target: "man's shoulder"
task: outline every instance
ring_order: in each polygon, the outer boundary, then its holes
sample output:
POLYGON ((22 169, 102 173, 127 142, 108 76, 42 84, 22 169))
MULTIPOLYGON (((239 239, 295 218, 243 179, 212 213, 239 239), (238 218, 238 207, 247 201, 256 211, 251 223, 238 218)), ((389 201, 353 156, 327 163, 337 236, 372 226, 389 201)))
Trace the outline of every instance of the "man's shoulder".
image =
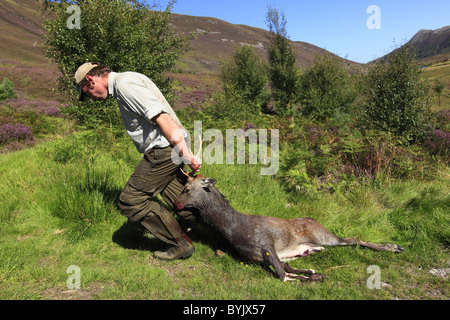
POLYGON ((127 71, 127 72, 116 73, 115 76, 116 85, 120 85, 122 84, 138 82, 145 81, 149 81, 148 77, 143 74, 136 72, 131 71, 127 71))

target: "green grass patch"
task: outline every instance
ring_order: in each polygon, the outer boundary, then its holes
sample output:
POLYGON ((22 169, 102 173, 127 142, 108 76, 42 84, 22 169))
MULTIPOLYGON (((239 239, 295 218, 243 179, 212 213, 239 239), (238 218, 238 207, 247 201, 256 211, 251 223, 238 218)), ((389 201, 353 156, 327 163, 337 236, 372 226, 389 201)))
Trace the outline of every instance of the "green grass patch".
POLYGON ((202 174, 218 179, 217 186, 235 209, 246 214, 257 214, 286 218, 306 216, 314 218, 338 235, 376 242, 394 242, 404 247, 405 251, 400 254, 373 251, 356 247, 328 248, 323 252, 291 262, 292 267, 312 268, 328 277, 324 282, 282 282, 265 273, 260 266, 246 262, 234 255, 215 233, 203 228, 196 228, 189 234, 197 250, 189 259, 165 262, 154 259, 152 253, 165 245, 137 225, 127 222, 116 205, 118 196, 140 158, 128 138, 109 129, 76 133, 63 139, 44 143, 27 150, 0 155, 1 196, 0 255, 0 299, 243 299, 449 299, 450 293, 446 280, 429 272, 433 268, 449 268, 449 191, 448 170, 435 180, 426 182, 418 180, 384 180, 368 185, 353 185, 344 192, 320 192, 310 196, 287 191, 276 177, 261 176, 259 165, 203 165, 202 174), (380 266, 383 287, 371 291, 366 284, 368 277, 367 268, 372 265, 380 266), (72 291, 67 286, 67 267, 77 265, 81 272, 81 289, 72 291), (219 247, 227 253, 223 258, 214 254, 219 247))

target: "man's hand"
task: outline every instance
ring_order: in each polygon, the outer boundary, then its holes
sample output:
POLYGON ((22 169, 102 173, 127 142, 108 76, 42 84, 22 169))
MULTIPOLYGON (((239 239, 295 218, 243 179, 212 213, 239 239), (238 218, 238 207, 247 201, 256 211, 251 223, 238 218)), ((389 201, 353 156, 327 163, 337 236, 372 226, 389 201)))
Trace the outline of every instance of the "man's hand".
POLYGON ((191 160, 189 164, 188 164, 192 171, 196 172, 200 171, 201 165, 201 159, 191 154, 191 160))

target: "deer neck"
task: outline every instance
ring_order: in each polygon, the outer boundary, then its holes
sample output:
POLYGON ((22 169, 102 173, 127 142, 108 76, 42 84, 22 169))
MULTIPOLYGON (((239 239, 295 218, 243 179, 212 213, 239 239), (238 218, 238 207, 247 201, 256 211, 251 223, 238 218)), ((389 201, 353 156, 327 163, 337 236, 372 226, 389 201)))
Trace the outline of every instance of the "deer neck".
POLYGON ((229 228, 234 226, 238 224, 242 218, 242 214, 236 211, 229 203, 221 193, 217 191, 212 191, 216 193, 216 197, 214 197, 214 201, 209 202, 204 206, 200 209, 200 213, 205 222, 219 230, 223 229, 225 227, 229 228))

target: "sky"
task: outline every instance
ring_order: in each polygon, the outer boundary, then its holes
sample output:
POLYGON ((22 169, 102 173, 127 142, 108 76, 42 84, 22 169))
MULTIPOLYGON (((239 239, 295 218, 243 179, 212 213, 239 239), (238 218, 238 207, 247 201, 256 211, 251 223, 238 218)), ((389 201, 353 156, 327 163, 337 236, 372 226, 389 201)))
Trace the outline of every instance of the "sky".
MULTIPOLYGON (((284 12, 287 23, 287 29, 288 37, 294 41, 304 41, 325 49, 333 53, 356 62, 365 63, 380 57, 390 52, 397 47, 405 43, 421 29, 436 29, 450 25, 450 0, 444 0, 219 0, 177 0, 171 12, 185 15, 213 17, 235 24, 243 24, 258 28, 267 29, 265 21, 268 6, 275 8, 280 12, 284 12)), ((170 0, 154 0, 164 8, 170 0)))

